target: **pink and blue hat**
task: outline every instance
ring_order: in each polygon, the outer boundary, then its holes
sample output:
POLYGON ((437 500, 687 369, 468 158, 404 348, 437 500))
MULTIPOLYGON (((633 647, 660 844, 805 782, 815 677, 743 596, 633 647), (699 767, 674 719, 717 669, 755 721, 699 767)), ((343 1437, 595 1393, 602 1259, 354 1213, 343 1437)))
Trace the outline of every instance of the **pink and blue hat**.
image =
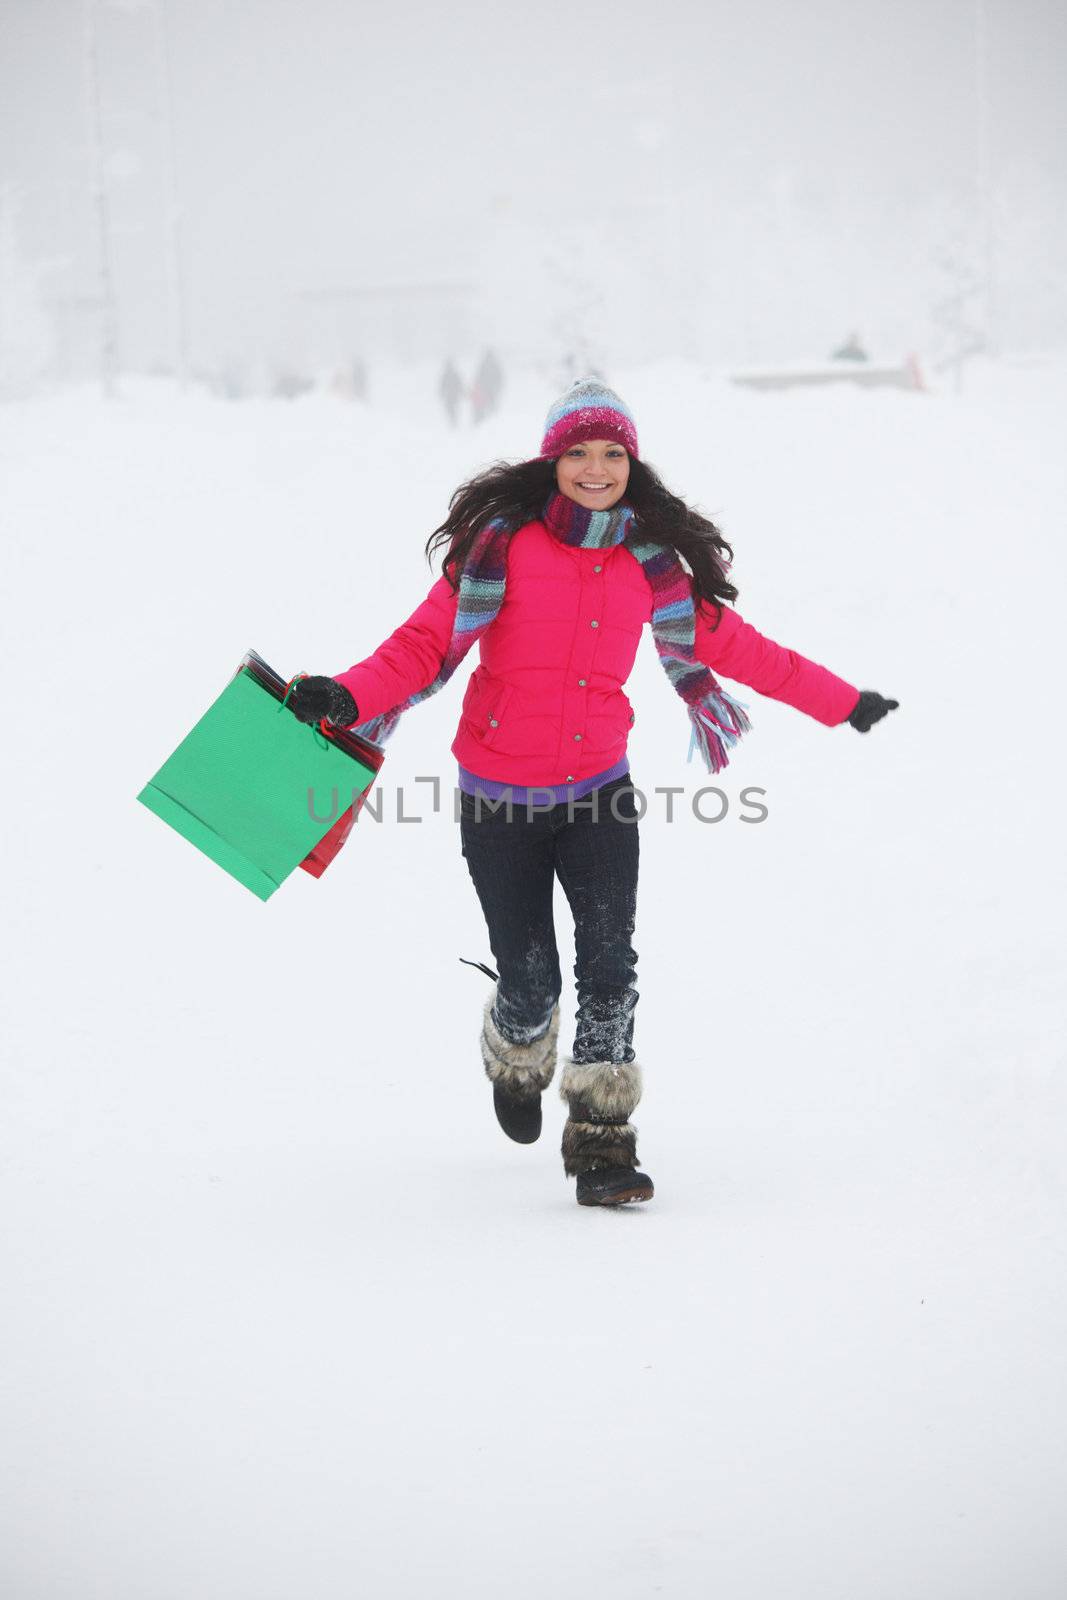
POLYGON ((576 382, 549 410, 540 451, 540 458, 557 458, 574 444, 593 439, 613 439, 624 445, 630 455, 639 458, 637 431, 633 416, 619 396, 600 381, 590 379, 576 382))

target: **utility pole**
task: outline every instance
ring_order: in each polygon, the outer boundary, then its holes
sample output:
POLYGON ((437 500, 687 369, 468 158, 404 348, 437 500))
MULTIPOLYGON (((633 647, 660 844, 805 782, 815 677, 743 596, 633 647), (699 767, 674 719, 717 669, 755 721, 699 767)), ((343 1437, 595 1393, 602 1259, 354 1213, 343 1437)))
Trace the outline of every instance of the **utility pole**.
POLYGON ((154 0, 158 93, 165 173, 164 188, 167 281, 171 320, 173 365, 180 388, 186 390, 189 373, 188 334, 181 230, 182 216, 179 202, 172 71, 167 0, 154 0))
POLYGON ((98 236, 98 260, 100 283, 100 375, 104 397, 115 397, 118 360, 117 312, 111 251, 111 228, 105 179, 98 55, 97 24, 98 0, 83 0, 83 56, 88 138, 90 194, 95 208, 98 236))
POLYGON ((988 0, 974 0, 976 177, 980 265, 986 354, 995 354, 994 228, 989 125, 989 31, 988 0))

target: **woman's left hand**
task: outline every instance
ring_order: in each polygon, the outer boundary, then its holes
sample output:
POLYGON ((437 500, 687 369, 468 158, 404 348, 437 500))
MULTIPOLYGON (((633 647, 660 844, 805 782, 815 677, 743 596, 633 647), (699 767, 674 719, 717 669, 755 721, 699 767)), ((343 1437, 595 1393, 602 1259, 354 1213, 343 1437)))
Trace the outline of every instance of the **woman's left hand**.
POLYGON ((873 724, 885 716, 887 712, 898 707, 899 703, 896 699, 887 699, 875 691, 863 690, 855 707, 847 720, 850 725, 862 733, 868 732, 873 724))

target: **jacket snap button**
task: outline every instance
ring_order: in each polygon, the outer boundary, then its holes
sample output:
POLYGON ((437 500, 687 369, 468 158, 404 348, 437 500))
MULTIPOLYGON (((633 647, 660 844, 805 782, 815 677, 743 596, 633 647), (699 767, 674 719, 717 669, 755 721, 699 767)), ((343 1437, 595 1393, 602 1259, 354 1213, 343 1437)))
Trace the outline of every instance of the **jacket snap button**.
POLYGON ((602 569, 602 564, 596 564, 593 569, 595 573, 599 573, 602 569))
POLYGON ((573 737, 576 740, 581 740, 583 734, 579 733, 575 733, 573 737))
POLYGON ((490 725, 494 728, 498 726, 498 719, 494 718, 490 718, 490 725))
POLYGON ((591 620, 590 627, 597 628, 599 624, 597 620, 591 620))
POLYGON ((578 678, 578 686, 586 686, 587 680, 584 678, 578 678))
POLYGON ((569 783, 574 781, 573 775, 568 774, 566 780, 569 783))

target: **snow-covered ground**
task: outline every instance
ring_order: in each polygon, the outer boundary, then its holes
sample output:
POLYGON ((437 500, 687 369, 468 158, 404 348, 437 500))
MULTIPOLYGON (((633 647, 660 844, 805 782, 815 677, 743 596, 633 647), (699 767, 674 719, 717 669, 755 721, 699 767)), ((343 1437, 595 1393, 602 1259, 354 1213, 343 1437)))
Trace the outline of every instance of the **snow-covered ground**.
MULTIPOLYGON (((840 391, 755 396, 681 365, 610 374, 637 414, 645 458, 719 521, 735 547, 740 614, 775 639, 902 703, 865 737, 738 689, 755 722, 721 779, 730 810, 715 826, 695 819, 687 722, 646 639, 631 686, 633 778, 648 794, 638 926, 641 1155, 658 1188, 652 1205, 618 1213, 579 1210, 559 1165, 560 1102, 550 1094, 542 1143, 513 1147, 497 1130, 476 1044, 486 978, 457 958, 490 959, 450 809, 434 814, 423 775, 451 784, 461 681, 405 718, 381 776, 388 811, 401 787, 416 824, 365 821, 320 882, 297 871, 264 906, 133 798, 253 646, 281 671, 338 672, 370 652, 417 604, 434 578, 420 552, 457 482, 492 457, 534 454, 553 386, 514 379, 502 414, 477 432, 442 428, 429 371, 380 382, 370 409, 325 398, 232 404, 129 381, 113 406, 79 391, 0 410, 7 734, 0 1472, 0 1588, 5 1600, 392 1600, 431 1595, 521 1600, 721 1596, 729 1600, 1051 1600, 1064 1594, 1065 1112, 1062 613, 1065 360, 972 367, 965 395, 840 391), (766 823, 741 822, 744 787, 765 789, 766 823), (672 825, 655 785, 684 785, 672 825)), ((558 925, 567 976, 574 949, 562 895, 558 925)))

